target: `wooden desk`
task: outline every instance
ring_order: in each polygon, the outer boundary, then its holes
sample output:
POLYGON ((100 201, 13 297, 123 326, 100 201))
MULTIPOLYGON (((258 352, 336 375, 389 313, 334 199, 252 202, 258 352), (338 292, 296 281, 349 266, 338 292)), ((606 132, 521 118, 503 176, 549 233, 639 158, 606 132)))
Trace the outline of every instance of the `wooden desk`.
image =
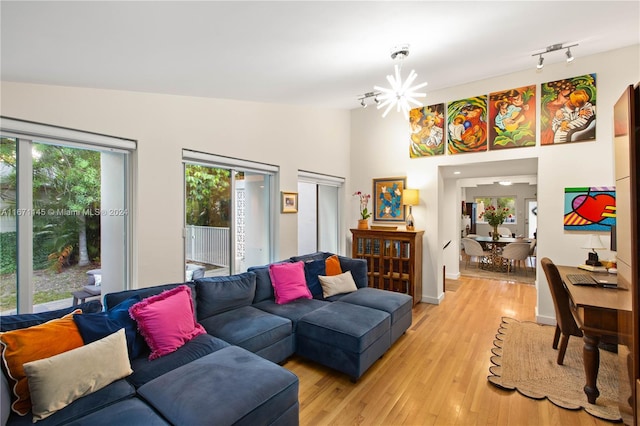
POLYGON ((631 312, 632 308, 631 292, 625 289, 610 289, 597 286, 575 286, 566 279, 566 274, 590 274, 598 281, 607 279, 608 283, 617 280, 615 275, 603 273, 593 273, 573 267, 557 265, 558 269, 568 291, 571 301, 573 314, 579 326, 583 332, 584 346, 583 354, 586 379, 584 391, 587 396, 589 403, 595 404, 599 391, 597 387, 597 378, 600 358, 598 346, 602 337, 609 336, 619 337, 618 314, 621 310, 631 312))

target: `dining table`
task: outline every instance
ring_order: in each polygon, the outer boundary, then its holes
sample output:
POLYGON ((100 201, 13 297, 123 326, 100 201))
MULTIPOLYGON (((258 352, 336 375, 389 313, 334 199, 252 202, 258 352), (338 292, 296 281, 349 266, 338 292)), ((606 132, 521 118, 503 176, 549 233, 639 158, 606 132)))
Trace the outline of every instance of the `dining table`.
POLYGON ((521 243, 530 243, 531 241, 525 238, 501 237, 495 241, 492 236, 468 236, 481 244, 484 250, 488 251, 491 253, 485 265, 485 268, 494 271, 507 272, 508 267, 501 255, 503 248, 508 244, 516 242, 521 243))

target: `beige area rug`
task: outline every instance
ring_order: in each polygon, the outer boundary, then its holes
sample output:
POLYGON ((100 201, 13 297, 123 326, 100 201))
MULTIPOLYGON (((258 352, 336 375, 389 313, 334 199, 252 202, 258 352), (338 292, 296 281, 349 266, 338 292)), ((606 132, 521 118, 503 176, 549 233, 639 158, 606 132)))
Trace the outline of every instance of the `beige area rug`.
POLYGON ((461 260, 459 264, 459 268, 461 276, 479 277, 481 278, 530 284, 535 284, 536 274, 536 269, 527 266, 527 273, 525 274, 524 270, 520 269, 516 272, 512 272, 508 273, 504 272, 496 272, 484 270, 480 268, 477 268, 475 262, 472 261, 467 268, 465 260, 461 260))
POLYGON ((595 404, 589 403, 583 389, 586 382, 582 355, 583 339, 574 337, 570 338, 562 367, 556 363, 557 351, 552 348, 555 326, 541 325, 531 322, 524 322, 504 317, 498 331, 492 352, 491 363, 489 381, 501 389, 515 390, 528 397, 536 399, 547 399, 555 405, 572 410, 583 409, 593 416, 610 421, 621 421, 621 415, 618 406, 618 367, 616 354, 600 349, 600 366, 597 383, 600 394, 595 404))

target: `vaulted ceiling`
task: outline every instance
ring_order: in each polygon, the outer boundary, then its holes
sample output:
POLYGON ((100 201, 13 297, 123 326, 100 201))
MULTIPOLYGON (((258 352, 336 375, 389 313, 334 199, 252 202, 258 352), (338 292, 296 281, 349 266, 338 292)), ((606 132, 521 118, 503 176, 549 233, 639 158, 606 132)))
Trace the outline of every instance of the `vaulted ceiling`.
MULTIPOLYGON (((410 43, 410 53, 404 64, 404 77, 413 68, 418 74, 418 81, 429 81, 426 92, 536 67, 537 58, 531 56, 556 43, 580 44, 571 50, 578 61, 584 56, 640 43, 640 3, 636 1, 377 1, 311 1, 283 2, 261 1, 142 1, 138 2, 54 1, 2 1, 0 5, 1 23, 1 78, 6 81, 87 87, 349 109, 358 107, 357 97, 378 85, 388 86, 385 77, 394 67, 389 52, 394 45, 410 43)), ((562 51, 546 55, 545 64, 565 61, 562 51)))

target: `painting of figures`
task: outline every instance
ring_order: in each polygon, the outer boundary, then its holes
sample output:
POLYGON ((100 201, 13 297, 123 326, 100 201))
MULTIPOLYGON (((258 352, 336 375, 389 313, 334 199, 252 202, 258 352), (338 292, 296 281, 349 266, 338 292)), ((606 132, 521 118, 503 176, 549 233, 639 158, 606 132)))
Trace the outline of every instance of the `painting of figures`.
POLYGON ((447 107, 447 116, 448 150, 450 154, 455 154, 467 152, 478 152, 487 150, 487 95, 465 99, 449 103, 447 107))
POLYGON ((499 92, 491 93, 489 97, 489 150, 493 150, 520 147, 535 146, 536 142, 535 136, 536 130, 536 86, 532 85, 499 92))
POLYGON ((546 145, 595 140, 596 134, 596 74, 589 74, 581 76, 541 84, 541 145, 546 145))
POLYGON ((415 108, 410 111, 409 116, 411 131, 409 152, 411 158, 415 158, 439 155, 443 155, 445 151, 444 126, 444 103, 427 106, 421 108, 415 108))
POLYGON ((616 208, 615 187, 575 187, 573 188, 565 188, 564 219, 564 229, 578 231, 610 231, 610 226, 615 225, 616 215, 616 208))

